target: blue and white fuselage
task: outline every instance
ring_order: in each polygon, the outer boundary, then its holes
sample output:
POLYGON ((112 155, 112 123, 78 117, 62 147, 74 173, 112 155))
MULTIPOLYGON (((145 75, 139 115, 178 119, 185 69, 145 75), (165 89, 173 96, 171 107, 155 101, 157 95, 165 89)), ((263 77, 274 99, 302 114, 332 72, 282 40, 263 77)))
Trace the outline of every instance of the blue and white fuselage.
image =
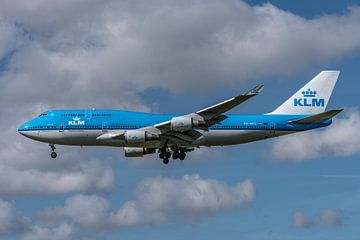
MULTIPOLYGON (((110 131, 123 131, 136 130, 170 120, 180 115, 165 115, 114 110, 52 110, 44 113, 19 127, 18 131, 25 136, 35 140, 53 144, 90 146, 95 145, 126 147, 149 147, 160 148, 160 141, 150 141, 145 144, 139 143, 127 143, 122 139, 108 140, 96 139, 100 136, 110 131)), ((208 128, 208 130, 197 130, 203 135, 188 145, 194 147, 205 146, 228 145, 244 143, 283 135, 327 126, 331 123, 331 118, 321 123, 305 124, 289 124, 288 122, 296 119, 308 117, 310 115, 276 115, 267 114, 263 115, 227 115, 228 118, 219 123, 208 128)))
POLYGON ((175 159, 184 159, 187 152, 192 151, 195 147, 232 145, 250 142, 323 127, 330 125, 334 116, 342 110, 325 111, 329 99, 339 74, 339 71, 322 71, 301 89, 271 113, 258 115, 238 115, 224 114, 229 110, 256 95, 262 90, 263 86, 258 86, 248 92, 196 112, 184 115, 171 115, 144 113, 118 110, 54 110, 48 111, 20 126, 18 130, 21 134, 34 140, 49 143, 52 149, 51 157, 56 158, 55 144, 66 145, 91 146, 109 146, 124 147, 126 157, 138 157, 158 151, 164 163, 168 163, 171 156, 175 159))

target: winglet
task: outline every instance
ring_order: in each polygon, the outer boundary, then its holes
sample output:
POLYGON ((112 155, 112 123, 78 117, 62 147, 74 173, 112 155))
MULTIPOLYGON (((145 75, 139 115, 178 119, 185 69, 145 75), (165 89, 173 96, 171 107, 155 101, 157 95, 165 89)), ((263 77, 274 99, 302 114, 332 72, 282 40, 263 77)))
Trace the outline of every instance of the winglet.
POLYGON ((243 95, 256 95, 258 94, 263 90, 264 86, 265 85, 258 85, 243 95))

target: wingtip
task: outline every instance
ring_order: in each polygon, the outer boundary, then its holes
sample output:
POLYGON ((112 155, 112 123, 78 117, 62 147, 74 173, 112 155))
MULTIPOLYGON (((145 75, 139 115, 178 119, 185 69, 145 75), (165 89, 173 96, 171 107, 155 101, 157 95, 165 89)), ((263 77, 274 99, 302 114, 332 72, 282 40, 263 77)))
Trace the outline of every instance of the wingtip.
POLYGON ((342 112, 344 109, 335 109, 332 111, 336 111, 338 113, 342 112))
POLYGON ((256 95, 258 94, 263 90, 264 86, 265 85, 258 85, 246 93, 246 95, 256 95))

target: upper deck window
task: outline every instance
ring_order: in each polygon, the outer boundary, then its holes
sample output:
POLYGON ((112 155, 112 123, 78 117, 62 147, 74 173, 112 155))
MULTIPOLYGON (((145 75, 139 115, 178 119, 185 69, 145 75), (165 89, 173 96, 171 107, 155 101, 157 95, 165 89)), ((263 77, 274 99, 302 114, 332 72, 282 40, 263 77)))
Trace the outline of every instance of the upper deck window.
POLYGON ((72 117, 76 117, 76 116, 80 117, 84 117, 86 115, 82 114, 78 113, 80 114, 63 114, 62 116, 68 117, 68 116, 72 117))

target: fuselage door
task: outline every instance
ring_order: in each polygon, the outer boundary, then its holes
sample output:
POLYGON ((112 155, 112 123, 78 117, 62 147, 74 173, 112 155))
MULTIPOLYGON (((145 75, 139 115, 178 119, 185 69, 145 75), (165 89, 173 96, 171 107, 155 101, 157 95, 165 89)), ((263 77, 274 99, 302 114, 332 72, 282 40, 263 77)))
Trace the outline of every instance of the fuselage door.
POLYGON ((274 122, 270 122, 269 125, 270 130, 270 134, 275 134, 275 123, 274 122))
POLYGON ((63 122, 60 123, 59 132, 64 132, 65 127, 65 123, 63 122))
POLYGON ((85 114, 85 118, 88 120, 92 118, 92 111, 90 110, 88 111, 86 111, 85 114))
POLYGON ((102 125, 102 130, 103 132, 107 132, 108 130, 108 123, 107 122, 103 122, 102 125))

